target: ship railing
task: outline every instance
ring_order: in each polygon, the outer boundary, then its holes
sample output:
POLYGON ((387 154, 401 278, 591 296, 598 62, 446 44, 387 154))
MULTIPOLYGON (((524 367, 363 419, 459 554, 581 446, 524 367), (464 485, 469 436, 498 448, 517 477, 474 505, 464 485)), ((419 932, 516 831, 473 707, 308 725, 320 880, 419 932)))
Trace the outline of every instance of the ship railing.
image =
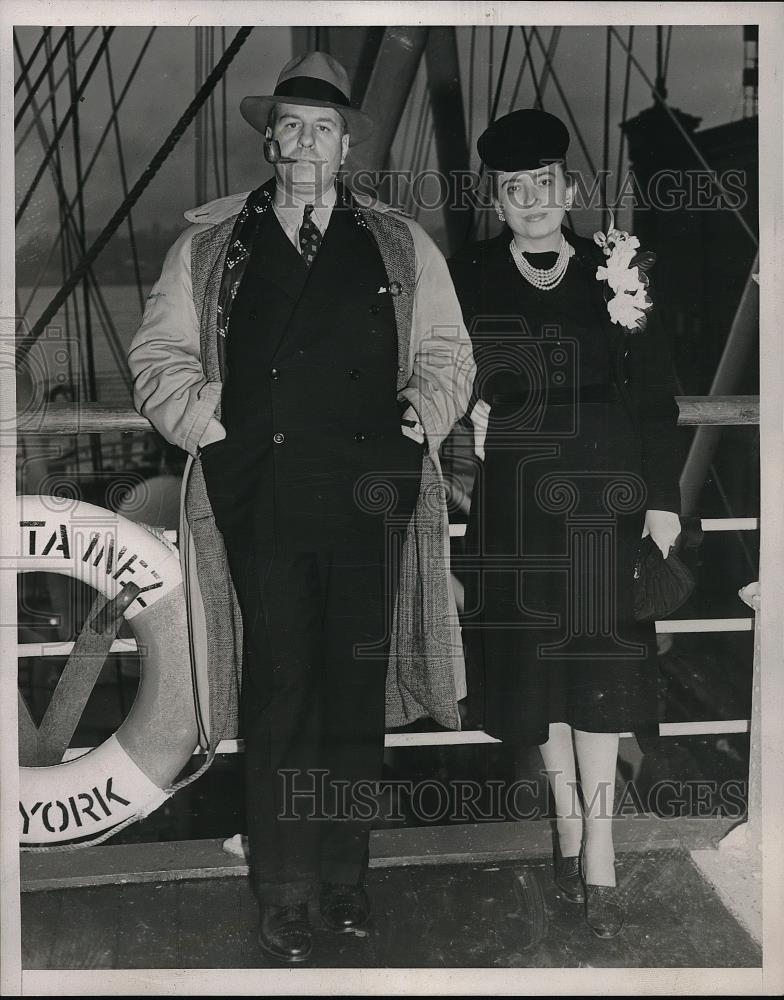
MULTIPOLYGON (((152 431, 150 422, 131 408, 99 403, 56 403, 39 411, 19 414, 17 429, 20 434, 43 436, 67 436, 118 433, 123 436, 152 431)), ((720 426, 757 425, 759 421, 759 396, 678 396, 679 426, 720 426)), ((455 732, 449 731, 386 734, 385 745, 389 748, 478 744, 498 742, 492 736, 480 730, 469 729, 455 732)), ((752 616, 691 619, 671 619, 655 623, 657 634, 692 633, 752 632, 755 620, 752 616)), ((749 719, 665 722, 659 724, 659 736, 676 737, 740 733, 749 732, 749 719)), ((759 519, 755 517, 701 518, 703 532, 759 531, 759 519)), ((73 649, 73 642, 54 643, 20 644, 19 657, 66 655, 73 649)), ((120 639, 112 645, 110 653, 132 653, 136 648, 134 639, 120 639)), ((242 740, 225 740, 218 745, 218 753, 242 752, 242 740)), ((449 526, 451 537, 459 537, 465 533, 465 523, 454 523, 449 526)), ((91 748, 69 748, 64 760, 80 756, 91 748)), ((169 531, 166 536, 176 543, 176 533, 169 531)), ((632 738, 632 733, 622 733, 622 739, 632 738)), ((119 454, 123 442, 116 448, 119 454)))

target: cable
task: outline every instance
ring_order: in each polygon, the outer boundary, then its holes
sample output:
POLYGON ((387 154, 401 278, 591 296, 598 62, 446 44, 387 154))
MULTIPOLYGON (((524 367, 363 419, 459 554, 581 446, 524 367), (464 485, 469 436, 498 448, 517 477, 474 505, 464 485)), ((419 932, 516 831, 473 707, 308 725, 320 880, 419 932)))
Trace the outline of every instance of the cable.
MULTIPOLYGON (((62 241, 63 265, 63 274, 67 263, 71 260, 71 243, 79 243, 79 231, 73 213, 73 206, 69 205, 64 183, 60 151, 58 147, 52 165, 52 173, 58 196, 58 203, 61 221, 61 235, 65 232, 66 239, 62 241)), ((123 348, 111 318, 110 312, 92 270, 86 276, 92 284, 91 294, 96 303, 107 335, 107 340, 122 380, 130 393, 131 381, 123 348)), ((77 306, 74 310, 74 324, 78 340, 81 344, 81 319, 77 306)), ((39 116, 37 120, 43 150, 48 147, 49 141, 39 116)), ((71 328, 69 312, 70 301, 66 301, 66 330, 71 328)), ((55 130, 57 127, 55 101, 53 108, 55 130)), ((35 109, 37 103, 34 98, 32 103, 35 109)), ((73 374, 71 370, 71 383, 73 386, 73 374)), ((69 353, 68 360, 70 365, 72 361, 69 353)), ((80 179, 84 185, 84 174, 80 179)))
MULTIPOLYGON (((86 219, 83 192, 79 110, 79 96, 77 82, 77 64, 75 55, 74 36, 72 31, 67 40, 67 48, 69 67, 69 83, 71 99, 71 122, 73 134, 73 146, 75 181, 78 199, 78 220, 79 226, 76 234, 80 253, 84 255, 86 248, 86 219)), ((98 397, 96 377, 91 305, 87 272, 85 272, 82 288, 82 298, 84 311, 88 396, 91 401, 97 401, 98 397)), ((90 450, 93 470, 100 472, 103 468, 103 456, 101 450, 100 441, 96 435, 90 435, 90 450)), ((104 41, 108 44, 111 33, 104 28, 104 41)), ((101 45, 97 51, 101 54, 101 45)))
MULTIPOLYGON (((61 156, 58 148, 54 161, 55 182, 58 188, 58 210, 60 225, 57 242, 61 242, 61 271, 63 278, 70 269, 72 264, 69 239, 60 239, 67 230, 68 219, 66 213, 67 199, 65 198, 61 156)), ((68 351, 68 366, 70 383, 75 399, 83 398, 84 375, 80 350, 78 359, 79 366, 74 377, 73 357, 68 351)), ((77 474, 81 467, 81 458, 78 447, 78 436, 74 435, 71 440, 75 453, 74 463, 77 474)), ((48 139, 38 114, 36 119, 43 149, 48 147, 48 139)), ((57 128, 56 87, 52 92, 52 122, 55 132, 57 128)), ((69 299, 65 304, 65 330, 72 330, 70 312, 71 304, 69 299)), ((74 309, 74 323, 77 333, 77 340, 81 345, 81 325, 78 309, 74 309)), ((53 65, 50 60, 49 67, 50 90, 53 83, 53 65)), ((47 52, 52 48, 47 41, 47 52)))
MULTIPOLYGON (((227 127, 228 116, 227 113, 227 80, 225 74, 221 81, 222 93, 222 146, 224 190, 226 195, 230 194, 228 167, 228 150, 227 127)), ((225 26, 221 26, 221 33, 222 53, 225 54, 226 46, 226 35, 225 26)))
POLYGON ((474 95, 475 73, 476 30, 476 26, 472 26, 471 30, 469 52, 469 70, 468 93, 468 142, 469 150, 471 150, 473 142, 473 109, 474 95))
MULTIPOLYGON (((67 67, 61 74, 56 83, 50 83, 50 95, 46 97, 38 108, 37 115, 42 114, 47 105, 53 102, 56 91, 67 75, 67 67)), ((32 121, 28 126, 21 138, 15 145, 15 152, 18 152, 31 132, 36 122, 32 121)), ((81 53, 97 30, 97 27, 93 27, 88 34, 77 50, 77 58, 81 53)), ((47 52, 50 47, 47 44, 47 52)))
POLYGON ((611 80, 611 51, 612 37, 608 28, 606 32, 605 84, 604 109, 602 175, 600 185, 602 204, 602 222, 601 228, 604 233, 609 219, 607 209, 607 177, 609 170, 609 127, 611 80))
POLYGON ((530 48, 530 41, 524 27, 521 24, 521 30, 523 37, 526 50, 526 61, 530 66, 531 72, 536 98, 535 107, 541 109, 542 105, 542 98, 534 67, 532 54, 530 48))
POLYGON ((673 28, 669 25, 665 51, 663 71, 662 74, 665 84, 668 73, 669 62, 670 54, 670 50, 673 28))
MULTIPOLYGON (((106 31, 80 85, 73 95, 72 103, 62 120, 51 145, 47 151, 40 166, 33 180, 16 213, 15 220, 17 226, 21 219, 44 172, 67 126, 77 110, 79 102, 114 31, 115 27, 109 27, 106 31)), ((72 37, 74 29, 66 29, 69 33, 68 37, 72 37)), ((72 43, 69 43, 69 51, 73 51, 72 43)))
POLYGON ((240 28, 225 53, 185 111, 176 125, 140 177, 127 197, 119 207, 75 269, 38 319, 29 336, 18 345, 17 359, 23 359, 51 319, 93 262, 104 248, 127 214, 131 210, 186 130, 204 101, 220 79, 254 28, 250 26, 240 28))
POLYGON ((497 82, 490 115, 489 123, 492 123, 495 119, 500 99, 513 31, 513 27, 511 25, 508 29, 503 52, 501 65, 497 82))
MULTIPOLYGON (((32 101, 43 79, 47 73, 48 62, 41 71, 36 79, 35 83, 30 86, 29 92, 21 107, 14 117, 14 127, 16 128, 20 122, 27 108, 32 101)), ((55 59, 69 34, 74 29, 70 28, 65 28, 49 60, 55 59)), ((14 37, 15 44, 18 44, 16 37, 14 37)))
POLYGON ((578 124, 574 117, 567 99, 551 61, 544 48, 544 45, 539 35, 537 28, 533 26, 532 30, 534 37, 538 43, 549 68, 549 72, 553 79, 554 85, 563 104, 573 130, 577 138, 586 160, 591 173, 596 174, 596 170, 578 124))
MULTIPOLYGON (((112 114, 120 175, 123 196, 127 198, 128 190, 127 175, 121 135, 119 125, 113 73, 109 48, 107 47, 105 54, 109 91, 112 108, 112 114)), ((144 305, 144 297, 138 253, 132 217, 132 213, 129 211, 127 220, 129 239, 140 306, 143 311, 144 305)), ((84 184, 84 176, 81 183, 84 184)))
MULTIPOLYGON (((224 194, 229 193, 222 190, 217 123, 215 108, 215 94, 210 95, 210 112, 211 128, 213 151, 213 167, 215 175, 216 197, 220 197, 224 194)), ((210 64, 214 60, 215 42, 215 28, 209 28, 210 33, 209 58, 210 64)))
MULTIPOLYGON (((712 184, 725 196, 727 192, 717 178, 715 171, 712 171, 702 154, 694 142, 668 104, 664 97, 657 91, 637 59, 630 52, 615 28, 611 27, 611 31, 625 51, 629 52, 629 57, 646 83, 651 89, 652 95, 662 106, 669 116, 699 162, 708 175, 712 184)), ((757 248, 759 244, 758 239, 738 209, 731 209, 741 226, 757 248)))
POLYGON ((560 38, 561 27, 554 27, 551 34, 547 52, 546 61, 541 73, 539 84, 542 103, 542 108, 544 105, 544 94, 550 74, 549 67, 552 64, 560 38))
MULTIPOLYGON (((129 74, 125 84, 117 102, 117 115, 137 73, 156 28, 152 27, 129 74)), ((29 310, 32 300, 45 276, 46 271, 53 255, 62 238, 62 229, 57 235, 51 247, 34 286, 26 308, 29 310)), ((83 180, 86 182, 90 175, 111 128, 114 116, 112 115, 106 125, 88 165, 84 171, 83 180)), ((51 100, 56 107, 56 91, 57 83, 50 86, 52 97, 46 99, 46 104, 51 100)), ((70 211, 76 207, 76 197, 70 203, 70 211)), ((32 127, 40 120, 40 110, 32 127)))
POLYGON ((51 31, 51 27, 47 27, 42 30, 42 34, 35 46, 32 53, 26 62, 22 59, 21 50, 16 33, 14 31, 14 48, 19 58, 21 65, 20 72, 20 76, 14 87, 14 95, 16 96, 24 81, 38 53, 48 38, 51 31))
MULTIPOLYGON (((630 55, 632 50, 634 31, 634 26, 630 26, 628 43, 629 47, 626 64, 622 108, 621 123, 625 122, 627 118, 631 63, 630 55)), ((623 163, 623 159, 625 139, 625 134, 621 128, 619 143, 616 179, 615 206, 617 206, 620 195, 621 172, 623 163)))
POLYGON ((527 65, 528 61, 528 52, 523 57, 518 75, 509 105, 509 111, 514 110, 518 98, 519 92, 527 65))
POLYGON ((488 29, 489 33, 488 42, 488 60, 487 67, 488 71, 487 82, 487 115, 489 120, 491 110, 491 97, 494 55, 494 30, 491 25, 488 29))

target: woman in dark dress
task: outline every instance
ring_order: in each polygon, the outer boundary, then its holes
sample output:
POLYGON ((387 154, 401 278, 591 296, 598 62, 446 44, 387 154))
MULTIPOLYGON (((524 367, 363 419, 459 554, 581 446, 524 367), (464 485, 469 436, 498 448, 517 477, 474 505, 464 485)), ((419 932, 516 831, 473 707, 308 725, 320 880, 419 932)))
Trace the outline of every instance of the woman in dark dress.
POLYGON ((611 937, 622 928, 623 914, 616 890, 611 822, 619 732, 648 729, 657 722, 655 626, 634 621, 632 577, 641 536, 650 534, 666 558, 679 533, 678 455, 674 440, 677 415, 667 350, 651 302, 628 267, 637 243, 613 232, 621 251, 610 260, 597 244, 561 228, 574 194, 563 162, 570 137, 562 122, 543 111, 516 111, 493 123, 478 140, 479 153, 494 182, 495 208, 507 227, 498 238, 470 245, 450 260, 450 267, 478 365, 472 417, 479 463, 465 547, 477 562, 466 575, 465 636, 480 649, 485 672, 484 728, 507 742, 540 746, 557 813, 556 882, 569 900, 585 901, 587 922, 599 937, 611 937), (583 803, 575 795, 578 771, 583 803))

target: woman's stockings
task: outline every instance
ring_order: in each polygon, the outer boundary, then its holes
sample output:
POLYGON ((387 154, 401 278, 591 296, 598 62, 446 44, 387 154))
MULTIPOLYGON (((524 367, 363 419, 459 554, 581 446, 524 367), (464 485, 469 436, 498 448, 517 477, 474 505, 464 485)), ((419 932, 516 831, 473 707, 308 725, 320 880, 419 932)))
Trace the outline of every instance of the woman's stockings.
POLYGON ((618 734, 594 733, 574 730, 574 739, 583 798, 585 819, 585 843, 583 865, 587 884, 615 886, 614 851, 612 835, 612 819, 619 738, 618 734))
POLYGON ((575 758, 572 740, 572 729, 567 723, 551 723, 549 727, 549 738, 547 743, 540 745, 540 749, 554 798, 560 851, 563 857, 574 857, 579 854, 582 840, 583 823, 577 789, 575 758))

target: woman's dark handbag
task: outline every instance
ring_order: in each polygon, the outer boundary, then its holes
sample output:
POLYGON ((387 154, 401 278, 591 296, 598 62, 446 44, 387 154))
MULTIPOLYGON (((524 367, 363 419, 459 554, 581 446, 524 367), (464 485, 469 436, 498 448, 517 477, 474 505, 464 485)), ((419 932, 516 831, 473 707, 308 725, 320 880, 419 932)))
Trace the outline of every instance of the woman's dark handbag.
POLYGON ((682 606, 691 595, 695 587, 695 580, 686 565, 672 552, 664 559, 660 550, 650 535, 641 540, 634 572, 634 616, 637 621, 648 622, 665 618, 682 606))

